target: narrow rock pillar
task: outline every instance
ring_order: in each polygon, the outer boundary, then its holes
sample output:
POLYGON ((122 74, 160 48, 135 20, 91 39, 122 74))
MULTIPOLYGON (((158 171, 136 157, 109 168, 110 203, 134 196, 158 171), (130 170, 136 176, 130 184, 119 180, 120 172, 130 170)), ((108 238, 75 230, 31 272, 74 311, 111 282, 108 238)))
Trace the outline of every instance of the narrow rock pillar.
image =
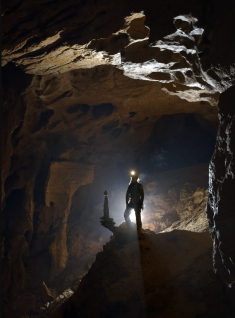
POLYGON ((104 218, 105 220, 109 219, 109 209, 108 194, 106 190, 104 193, 105 198, 104 196, 104 218))

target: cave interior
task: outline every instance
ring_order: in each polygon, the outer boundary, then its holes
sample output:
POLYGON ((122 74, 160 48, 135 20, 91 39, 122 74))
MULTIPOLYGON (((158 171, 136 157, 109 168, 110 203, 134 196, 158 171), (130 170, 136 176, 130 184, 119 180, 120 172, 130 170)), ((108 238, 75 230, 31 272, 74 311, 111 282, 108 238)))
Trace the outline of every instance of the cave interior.
POLYGON ((96 1, 90 0, 48 1, 40 0, 34 4, 27 0, 13 0, 3 3, 2 26, 2 244, 2 296, 3 314, 5 318, 88 317, 194 317, 233 318, 235 308, 235 191, 235 97, 234 2, 229 0, 165 1, 96 1), (143 233, 137 234, 134 214, 131 215, 132 228, 128 229, 124 220, 125 197, 132 169, 137 171, 145 192, 144 208, 141 213, 143 233), (104 190, 108 192, 109 212, 112 222, 104 227, 100 219, 104 212, 104 190))

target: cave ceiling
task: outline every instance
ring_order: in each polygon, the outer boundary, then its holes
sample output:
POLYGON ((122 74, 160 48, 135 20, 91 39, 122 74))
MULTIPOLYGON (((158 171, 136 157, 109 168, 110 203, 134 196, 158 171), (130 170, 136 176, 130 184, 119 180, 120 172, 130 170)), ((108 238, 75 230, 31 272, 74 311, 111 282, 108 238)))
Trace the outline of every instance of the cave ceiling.
MULTIPOLYGON (((150 42, 151 29, 146 25, 146 16, 143 12, 130 14, 124 18, 108 19, 106 11, 101 6, 84 14, 83 19, 91 19, 89 23, 74 21, 74 7, 59 11, 54 17, 47 17, 53 10, 40 14, 40 22, 29 2, 19 3, 16 12, 5 9, 3 16, 6 20, 4 32, 2 66, 10 62, 21 68, 25 73, 33 76, 31 84, 23 93, 24 104, 27 105, 23 125, 12 127, 17 130, 15 146, 16 154, 27 147, 36 141, 43 149, 42 140, 47 140, 49 135, 71 136, 78 145, 60 156, 66 160, 92 159, 92 162, 102 161, 108 151, 125 153, 131 147, 134 152, 150 137, 153 125, 163 115, 172 115, 182 113, 197 113, 204 121, 217 123, 217 106, 220 93, 232 84, 233 77, 225 68, 213 67, 207 70, 203 70, 199 54, 204 29, 197 26, 199 20, 191 15, 181 15, 171 18, 170 27, 166 27, 165 33, 171 33, 161 37, 163 31, 155 34, 156 41, 150 42), (12 33, 14 13, 19 27, 12 33), (24 22, 28 27, 33 23, 31 29, 24 33, 24 22), (39 28, 40 23, 47 25, 47 29, 39 28), (97 27, 101 22, 105 24, 106 28, 97 27), (63 18, 69 21, 68 25, 64 26, 63 18), (19 13, 22 5, 22 17, 19 13)), ((54 3, 46 2, 40 5, 41 11, 54 3)), ((151 22, 150 12, 150 24, 156 32, 156 28, 151 22)), ((87 7, 80 6, 83 11, 87 7)), ((113 12, 114 7, 108 9, 113 12)))
MULTIPOLYGON (((182 113, 197 113, 205 120, 214 124, 217 120, 219 94, 232 85, 234 78, 233 66, 230 62, 222 68, 219 63, 219 57, 214 53, 214 65, 208 63, 212 52, 205 43, 205 39, 212 37, 213 18, 209 18, 209 24, 204 23, 203 5, 197 2, 190 1, 181 6, 172 2, 153 4, 145 3, 147 10, 143 11, 143 4, 137 1, 120 4, 115 2, 101 1, 98 6, 95 1, 39 1, 35 4, 29 1, 13 1, 3 3, 3 35, 2 66, 7 67, 11 62, 33 77, 30 85, 23 94, 24 103, 26 107, 24 123, 20 127, 18 122, 11 130, 18 129, 16 148, 21 149, 33 139, 46 140, 50 134, 65 135, 69 133, 79 145, 80 159, 83 146, 91 147, 95 139, 96 147, 95 156, 97 161, 98 154, 119 147, 124 153, 130 144, 136 149, 149 138, 154 123, 163 115, 170 115, 182 113), (194 17, 190 12, 199 18, 194 17)), ((222 35, 216 34, 213 38, 214 47, 218 46, 217 39, 222 35)), ((220 19, 229 11, 229 6, 220 19)), ((66 154, 68 160, 70 155, 66 154)))
MULTIPOLYGON (((101 77, 95 77, 94 70, 109 69, 109 78, 106 78, 106 99, 118 94, 120 99, 126 100, 126 94, 134 96, 130 86, 135 86, 141 95, 145 95, 146 91, 139 90, 139 85, 144 89, 152 90, 152 100, 165 95, 177 96, 190 102, 206 102, 213 106, 217 106, 219 94, 231 86, 233 69, 231 65, 226 69, 221 70, 218 66, 210 67, 206 72, 202 69, 199 56, 204 46, 200 47, 205 29, 197 25, 198 19, 190 15, 173 16, 167 25, 161 25, 163 17, 159 20, 160 12, 156 13, 144 12, 130 14, 129 5, 124 6, 113 3, 111 7, 107 2, 102 1, 99 6, 92 2, 83 3, 71 2, 67 3, 63 2, 56 4, 52 1, 38 2, 36 6, 28 1, 14 3, 17 9, 5 5, 3 11, 3 21, 4 25, 3 36, 2 65, 12 62, 21 67, 26 73, 42 76, 53 74, 55 79, 64 81, 63 73, 68 73, 69 81, 73 87, 69 95, 81 95, 81 91, 86 92, 89 88, 85 83, 95 81, 100 83, 101 77), (79 86, 73 85, 73 81, 81 82, 79 86), (149 13, 149 23, 145 24, 145 20, 149 13), (149 38, 153 30, 154 40, 149 38), (79 68, 87 71, 79 74, 79 68), (127 77, 133 80, 127 83, 127 77), (153 19, 157 19, 157 23, 153 23, 153 19), (84 78, 80 74, 87 77, 84 82, 84 78), (158 25, 159 31, 155 32, 158 25)), ((161 3, 158 9, 164 12, 169 20, 169 10, 177 11, 171 3, 165 5, 161 3), (173 6, 169 9, 169 5, 173 6)), ((99 85, 97 91, 93 88, 89 95, 97 96, 100 91, 99 85)), ((68 91, 70 86, 63 91, 68 91)), ((138 1, 135 6, 139 6, 138 1)))

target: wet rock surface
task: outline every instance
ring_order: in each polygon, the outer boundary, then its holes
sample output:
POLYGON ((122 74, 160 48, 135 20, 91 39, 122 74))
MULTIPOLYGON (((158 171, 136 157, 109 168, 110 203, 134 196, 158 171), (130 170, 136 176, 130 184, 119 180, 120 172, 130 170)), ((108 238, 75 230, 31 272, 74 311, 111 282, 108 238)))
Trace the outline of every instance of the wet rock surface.
POLYGON ((116 231, 112 240, 104 246, 104 251, 97 254, 96 260, 86 276, 82 280, 77 290, 69 301, 55 311, 53 317, 176 317, 200 317, 233 317, 233 312, 226 298, 222 285, 213 272, 211 256, 212 250, 212 243, 208 233, 197 233, 176 230, 169 233, 156 234, 150 231, 143 231, 138 239, 135 227, 128 230, 123 223, 116 231), (116 233, 122 233, 121 239, 116 233))

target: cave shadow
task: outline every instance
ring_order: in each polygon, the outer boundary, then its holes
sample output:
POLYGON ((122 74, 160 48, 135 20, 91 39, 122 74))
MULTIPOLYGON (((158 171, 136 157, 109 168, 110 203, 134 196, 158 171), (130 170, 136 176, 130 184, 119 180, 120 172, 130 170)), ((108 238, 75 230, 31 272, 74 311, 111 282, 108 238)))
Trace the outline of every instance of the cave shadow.
POLYGON ((171 232, 157 234, 145 228, 140 234, 137 231, 135 223, 131 223, 131 227, 127 227, 126 222, 122 223, 119 227, 115 226, 113 219, 104 220, 103 218, 100 223, 112 232, 111 241, 113 240, 113 248, 121 250, 128 247, 131 242, 131 249, 137 251, 139 255, 139 266, 134 267, 142 273, 138 276, 141 281, 138 282, 139 290, 139 295, 133 287, 133 299, 127 299, 127 303, 122 303, 107 309, 106 316, 110 318, 119 317, 127 317, 128 309, 136 317, 179 317, 187 317, 191 316, 200 317, 231 317, 231 309, 226 300, 225 292, 221 283, 214 274, 211 258, 212 250, 212 242, 208 232, 199 233, 183 230, 175 230, 171 232))
POLYGON ((147 229, 143 230, 140 234, 137 231, 136 223, 132 222, 128 225, 124 222, 119 226, 115 226, 115 222, 110 218, 101 217, 101 225, 110 230, 113 234, 111 238, 116 244, 114 245, 116 249, 120 249, 124 248, 126 244, 132 243, 132 250, 137 252, 139 259, 139 266, 136 266, 140 273, 139 294, 134 296, 132 300, 128 299, 129 303, 120 303, 110 308, 106 316, 110 318, 125 316, 128 311, 128 307, 136 307, 134 311, 134 316, 138 318, 156 317, 156 313, 160 311, 165 305, 164 299, 158 297, 160 294, 164 294, 165 287, 165 282, 171 279, 171 275, 169 270, 165 263, 160 261, 162 257, 154 244, 157 234, 147 229), (158 272, 153 273, 151 269, 158 267, 158 272), (154 256, 154 261, 157 260, 157 264, 153 264, 153 254, 154 256), (158 283, 158 288, 155 283, 157 279, 158 283), (134 303, 131 302, 135 299, 134 303))

